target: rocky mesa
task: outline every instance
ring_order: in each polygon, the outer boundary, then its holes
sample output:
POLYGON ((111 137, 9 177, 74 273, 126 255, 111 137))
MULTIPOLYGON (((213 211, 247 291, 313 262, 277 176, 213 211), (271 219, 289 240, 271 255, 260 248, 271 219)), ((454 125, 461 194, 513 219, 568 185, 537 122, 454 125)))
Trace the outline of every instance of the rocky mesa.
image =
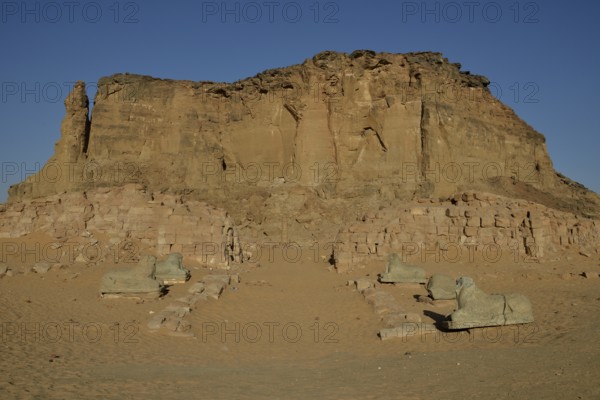
POLYGON ((360 50, 350 54, 325 51, 295 66, 270 70, 233 83, 175 81, 122 73, 100 79, 91 110, 84 84, 79 82, 65 101, 66 113, 54 154, 39 173, 10 188, 8 202, 0 208, 0 235, 13 238, 41 231, 60 243, 83 234, 132 240, 159 256, 176 250, 203 263, 244 262, 262 242, 320 244, 319 251, 342 272, 407 246, 448 248, 448 244, 479 246, 512 246, 528 258, 548 257, 567 250, 588 254, 596 253, 600 239, 600 196, 554 171, 543 137, 491 94, 487 78, 469 73, 435 52, 392 54, 360 50))

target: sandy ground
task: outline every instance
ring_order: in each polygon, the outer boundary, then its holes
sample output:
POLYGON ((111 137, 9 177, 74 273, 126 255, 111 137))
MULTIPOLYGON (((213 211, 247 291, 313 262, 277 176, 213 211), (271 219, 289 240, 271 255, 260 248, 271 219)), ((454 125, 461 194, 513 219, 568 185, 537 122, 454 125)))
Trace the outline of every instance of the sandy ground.
MULTIPOLYGON (((162 299, 141 301, 99 299, 98 287, 101 276, 115 265, 88 266, 76 263, 41 275, 32 272, 0 278, 0 319, 1 323, 0 392, 1 399, 128 399, 133 398, 156 399, 202 398, 211 399, 458 399, 467 398, 520 399, 600 399, 600 312, 600 278, 590 279, 578 275, 584 271, 600 271, 599 260, 575 256, 569 261, 542 264, 505 261, 485 266, 479 262, 456 264, 429 262, 425 266, 429 273, 441 272, 455 277, 470 275, 485 292, 519 292, 529 297, 534 307, 536 323, 511 327, 476 329, 455 334, 441 333, 382 342, 376 334, 384 325, 358 291, 346 285, 347 280, 366 275, 373 277, 385 266, 371 265, 347 275, 336 274, 327 264, 307 257, 297 262, 263 260, 260 267, 240 268, 241 284, 228 288, 221 298, 198 303, 189 317, 195 338, 172 337, 148 332, 146 322, 151 313, 162 310, 172 299, 184 295, 190 285, 212 270, 192 267, 192 280, 174 288, 162 299)), ((417 302, 414 295, 427 294, 423 286, 391 286, 385 286, 409 312, 418 312, 427 323, 452 312, 454 305, 436 306, 417 302)), ((8 260, 8 264, 19 270, 19 260, 8 260)))

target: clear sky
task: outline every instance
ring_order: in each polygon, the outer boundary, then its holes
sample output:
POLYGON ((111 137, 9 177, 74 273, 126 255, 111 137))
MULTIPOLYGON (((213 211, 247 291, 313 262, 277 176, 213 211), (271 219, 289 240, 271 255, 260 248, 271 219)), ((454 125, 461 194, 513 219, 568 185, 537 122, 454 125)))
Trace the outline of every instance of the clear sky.
POLYGON ((60 135, 60 123, 64 115, 63 101, 74 81, 82 80, 91 86, 88 94, 93 98, 93 86, 100 77, 120 72, 145 74, 163 78, 195 80, 232 81, 251 76, 266 69, 300 63, 322 50, 351 51, 358 49, 392 52, 439 51, 452 62, 461 62, 464 70, 487 76, 493 83, 496 95, 531 125, 546 136, 549 152, 556 170, 600 193, 600 118, 600 52, 598 47, 600 3, 596 1, 485 1, 320 0, 210 1, 104 0, 90 1, 8 1, 0 0, 0 168, 0 201, 5 201, 7 188, 48 160, 60 135))

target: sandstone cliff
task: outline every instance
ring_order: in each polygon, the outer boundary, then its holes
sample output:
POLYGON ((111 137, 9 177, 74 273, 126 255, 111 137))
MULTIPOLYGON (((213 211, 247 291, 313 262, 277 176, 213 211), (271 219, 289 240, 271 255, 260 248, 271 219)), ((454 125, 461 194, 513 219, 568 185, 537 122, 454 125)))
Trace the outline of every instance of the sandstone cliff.
MULTIPOLYGON (((327 51, 292 67, 270 70, 234 83, 175 81, 121 73, 100 79, 90 118, 84 84, 78 84, 65 103, 67 112, 55 154, 41 172, 9 190, 9 205, 36 199, 139 183, 149 193, 165 193, 181 196, 182 201, 203 202, 227 211, 248 240, 270 239, 304 242, 334 238, 338 232, 347 232, 347 223, 371 211, 394 209, 423 198, 450 203, 456 193, 470 192, 487 193, 506 199, 516 198, 583 219, 600 217, 600 197, 554 171, 543 136, 517 117, 514 112, 491 95, 487 78, 460 71, 460 65, 451 63, 439 53, 388 54, 361 50, 348 54, 327 51)), ((351 250, 357 252, 356 241, 351 250)))

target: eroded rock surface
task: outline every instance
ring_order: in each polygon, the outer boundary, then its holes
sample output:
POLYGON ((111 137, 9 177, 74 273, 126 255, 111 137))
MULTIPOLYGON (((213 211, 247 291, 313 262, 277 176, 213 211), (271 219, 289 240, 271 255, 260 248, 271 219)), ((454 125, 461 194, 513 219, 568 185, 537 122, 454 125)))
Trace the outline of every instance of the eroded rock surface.
MULTIPOLYGON (((18 238, 34 232, 44 233, 49 239, 43 244, 45 252, 52 256, 52 262, 73 263, 76 259, 83 262, 102 261, 118 263, 136 263, 142 252, 162 257, 174 252, 181 253, 187 260, 203 265, 221 268, 226 268, 230 263, 242 261, 241 248, 235 226, 224 210, 199 201, 183 199, 181 195, 165 193, 152 193, 140 184, 128 184, 118 187, 93 189, 83 193, 68 193, 19 202, 8 202, 0 212, 0 238, 9 239, 18 238)), ((6 244, 6 252, 18 253, 19 245, 6 244)))
POLYGON ((54 154, 41 171, 9 189, 9 202, 0 207, 0 237, 19 237, 39 230, 63 239, 86 231, 135 240, 159 256, 178 251, 188 259, 207 257, 226 266, 257 254, 262 242, 319 244, 319 251, 334 262, 339 271, 346 271, 372 258, 396 252, 407 240, 420 246, 453 243, 483 246, 491 243, 512 246, 525 256, 546 257, 566 249, 596 256, 599 240, 600 197, 554 171, 543 137, 491 94, 487 78, 465 72, 438 53, 389 54, 362 50, 349 54, 326 51, 291 67, 270 70, 233 83, 178 81, 122 73, 100 79, 91 112, 83 83, 78 83, 65 101, 66 113, 54 154), (123 189, 135 195, 124 199, 127 209, 114 200, 123 189), (206 247, 207 242, 221 245, 206 247))
MULTIPOLYGON (((131 74, 118 74, 99 80, 91 121, 87 119, 88 105, 83 83, 78 83, 66 101, 67 114, 52 162, 60 164, 72 163, 74 177, 79 177, 78 172, 96 173, 94 185, 113 185, 124 182, 144 183, 152 190, 182 190, 225 187, 225 192, 283 184, 314 188, 333 197, 364 196, 385 190, 385 195, 400 198, 448 196, 463 188, 516 192, 514 182, 573 202, 586 195, 585 191, 568 188, 554 172, 546 150, 544 137, 518 118, 510 109, 494 98, 486 87, 489 82, 486 78, 465 73, 438 53, 389 54, 358 51, 351 54, 324 52, 298 65, 267 71, 232 84, 165 80, 131 74), (494 179, 490 176, 491 162, 495 162, 494 179), (449 165, 457 169, 449 180, 449 165), (93 172, 87 164, 98 163, 93 172)), ((60 184, 40 181, 33 176, 10 190, 11 200, 89 189, 90 179, 68 179, 64 176, 60 184)), ((199 196, 216 197, 211 191, 202 191, 199 196)))

